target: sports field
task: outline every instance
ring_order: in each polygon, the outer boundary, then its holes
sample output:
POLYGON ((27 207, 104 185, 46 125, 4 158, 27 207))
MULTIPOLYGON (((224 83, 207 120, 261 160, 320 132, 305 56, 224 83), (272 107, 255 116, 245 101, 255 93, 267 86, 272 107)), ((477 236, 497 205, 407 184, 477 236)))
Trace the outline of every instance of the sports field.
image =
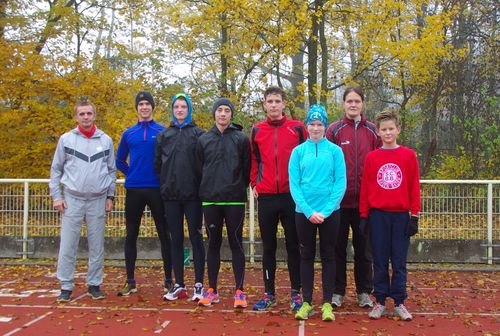
MULTIPOLYGON (((178 335, 183 336, 196 335, 434 335, 500 335, 500 320, 499 271, 453 271, 415 270, 408 272, 408 298, 406 305, 415 318, 410 322, 404 322, 390 315, 379 320, 370 320, 367 316, 368 310, 356 306, 354 288, 349 287, 345 305, 336 310, 336 322, 322 322, 320 312, 306 321, 295 321, 288 305, 289 293, 286 269, 279 269, 277 274, 278 284, 277 293, 278 305, 268 312, 253 312, 250 307, 262 294, 262 283, 259 268, 247 268, 246 279, 249 307, 242 310, 233 310, 232 274, 230 268, 224 266, 219 281, 220 286, 221 302, 210 307, 199 307, 187 300, 168 302, 162 300, 163 283, 161 270, 157 267, 139 267, 136 273, 139 291, 129 297, 117 297, 116 293, 126 280, 123 267, 106 266, 105 282, 102 288, 108 296, 103 300, 95 301, 86 295, 85 276, 86 267, 79 267, 72 301, 65 304, 56 304, 55 299, 59 292, 54 266, 22 265, 0 265, 0 335, 178 335)), ((318 313, 320 301, 320 278, 318 273, 313 305, 318 313)), ((192 269, 187 268, 187 287, 192 286, 192 269)), ((352 285, 352 271, 348 277, 352 285)), ((392 312, 392 301, 387 308, 392 312)))

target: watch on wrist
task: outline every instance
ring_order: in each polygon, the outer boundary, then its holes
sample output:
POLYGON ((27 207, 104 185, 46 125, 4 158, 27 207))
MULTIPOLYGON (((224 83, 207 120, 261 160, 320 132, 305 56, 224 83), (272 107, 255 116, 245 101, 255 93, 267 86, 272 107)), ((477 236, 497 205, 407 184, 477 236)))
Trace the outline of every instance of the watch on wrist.
POLYGON ((113 201, 114 201, 115 197, 113 196, 107 196, 107 199, 113 201))

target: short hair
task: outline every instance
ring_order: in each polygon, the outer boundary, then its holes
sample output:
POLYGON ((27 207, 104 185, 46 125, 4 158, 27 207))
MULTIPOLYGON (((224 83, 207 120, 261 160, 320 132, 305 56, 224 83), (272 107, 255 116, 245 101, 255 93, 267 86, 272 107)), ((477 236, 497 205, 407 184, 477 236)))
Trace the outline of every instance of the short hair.
POLYGON ((381 122, 393 120, 396 126, 396 127, 400 127, 400 115, 398 111, 396 109, 392 108, 387 108, 382 111, 377 113, 375 116, 374 121, 377 127, 379 127, 381 123, 381 122))
POLYGON ((354 92, 360 96, 362 101, 364 102, 364 93, 360 86, 356 86, 352 87, 347 87, 344 92, 343 96, 343 100, 345 103, 346 97, 349 93, 354 92))
POLYGON ((79 103, 75 106, 75 115, 76 115, 78 108, 84 106, 91 106, 93 111, 94 115, 96 115, 96 108, 94 104, 92 102, 88 101, 83 101, 79 103))
POLYGON ((286 95, 285 91, 281 88, 277 86, 271 86, 267 88, 264 93, 264 100, 266 100, 267 96, 271 95, 272 94, 280 95, 283 100, 286 100, 286 95))

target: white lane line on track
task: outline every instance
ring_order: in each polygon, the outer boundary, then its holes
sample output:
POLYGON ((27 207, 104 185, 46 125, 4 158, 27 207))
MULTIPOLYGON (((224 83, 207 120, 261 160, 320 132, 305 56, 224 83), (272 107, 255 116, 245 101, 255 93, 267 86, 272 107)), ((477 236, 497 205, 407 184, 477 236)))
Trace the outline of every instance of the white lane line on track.
POLYGON ((5 282, 1 283, 0 282, 0 287, 4 287, 11 284, 16 283, 19 281, 17 280, 12 280, 10 281, 5 282))
POLYGON ((5 322, 9 322, 13 319, 12 317, 8 317, 0 316, 0 322, 7 323, 5 322))
MULTIPOLYGON (((416 286, 415 289, 410 290, 413 292, 422 291, 460 291, 481 292, 485 291, 490 292, 496 292, 500 291, 500 289, 496 288, 481 288, 459 287, 453 288, 431 287, 420 287, 416 286)), ((124 284, 120 283, 116 283, 108 282, 103 286, 108 289, 111 288, 120 287, 124 284)), ((161 288, 158 285, 149 283, 139 284, 139 287, 150 288, 156 287, 161 288)), ((30 284, 35 285, 46 284, 46 281, 26 281, 25 284, 30 284)), ((18 282, 18 280, 14 280, 4 283, 0 282, 0 287, 4 287, 10 284, 18 282)), ((284 286, 276 286, 276 290, 289 290, 290 287, 284 286)), ((224 286, 218 286, 222 289, 225 288, 229 288, 233 289, 235 286, 224 286)), ((255 286, 251 286, 257 289, 263 289, 264 286, 257 285, 255 286)))
POLYGON ((304 336, 305 334, 305 323, 303 320, 299 322, 298 335, 299 336, 304 336))
POLYGON ((154 333, 160 333, 167 327, 170 322, 171 321, 166 320, 168 321, 164 321, 161 325, 160 328, 154 331, 154 333))
POLYGON ((86 292, 77 297, 71 300, 70 302, 75 302, 84 297, 88 295, 86 292))
POLYGON ((33 324, 43 319, 49 315, 53 313, 54 312, 48 312, 28 322, 22 326, 13 330, 9 332, 4 334, 3 336, 9 336, 14 334, 22 330, 27 327, 31 326, 33 324))
MULTIPOLYGON (((195 308, 191 309, 183 308, 167 308, 137 307, 129 307, 119 308, 115 306, 111 307, 87 306, 71 306, 66 304, 62 304, 57 306, 51 305, 28 305, 0 304, 0 308, 32 308, 55 309, 74 309, 104 311, 102 310, 123 311, 151 311, 174 312, 195 312, 200 310, 195 308)), ((488 313, 477 313, 465 312, 461 313, 445 312, 412 312, 413 315, 420 315, 425 316, 429 315, 450 316, 472 316, 495 317, 500 317, 500 312, 488 313)), ((260 314, 270 314, 268 313, 278 314, 282 312, 278 310, 266 311, 238 310, 240 312, 259 315, 260 314)), ((235 309, 202 309, 203 312, 212 313, 234 313, 235 309)), ((362 311, 358 312, 353 311, 351 312, 343 312, 335 311, 335 315, 366 315, 367 313, 362 311)))

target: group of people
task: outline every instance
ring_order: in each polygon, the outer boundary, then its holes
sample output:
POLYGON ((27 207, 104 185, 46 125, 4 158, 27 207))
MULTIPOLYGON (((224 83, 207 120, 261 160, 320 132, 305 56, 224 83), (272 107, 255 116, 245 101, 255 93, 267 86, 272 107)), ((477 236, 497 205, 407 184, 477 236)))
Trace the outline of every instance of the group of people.
POLYGON ((234 278, 234 308, 244 308, 248 305, 244 287, 245 257, 242 237, 248 186, 257 201, 262 254, 263 295, 253 306, 253 310, 264 311, 277 304, 275 278, 278 222, 283 226, 290 283, 290 306, 297 320, 307 319, 313 312, 314 263, 318 235, 322 278, 322 321, 334 321, 334 307, 341 307, 346 293, 346 251, 351 228, 354 251, 354 272, 358 306, 372 308, 368 317, 377 319, 386 314, 385 303, 388 297, 395 301, 394 313, 405 321, 413 318, 404 305, 406 296, 406 261, 410 237, 417 233, 420 207, 419 174, 416 156, 412 150, 397 144, 400 122, 398 112, 389 108, 377 114, 373 124, 363 115, 364 93, 359 87, 347 88, 343 97, 344 117, 329 126, 326 108, 320 104, 310 106, 305 123, 287 118, 285 91, 272 85, 264 93, 263 107, 267 118, 253 127, 249 138, 233 120, 236 107, 228 98, 217 99, 211 107, 215 125, 206 132, 194 124, 189 96, 181 92, 173 97, 170 107, 172 120, 167 128, 153 121, 154 99, 148 91, 137 94, 135 104, 139 121, 122 134, 115 159, 112 139, 95 126, 96 110, 91 102, 80 103, 75 107, 76 128, 60 137, 52 163, 50 188, 54 208, 62 214, 61 240, 56 273, 62 287, 57 302, 70 302, 74 285, 73 281, 80 230, 84 219, 87 227, 89 258, 87 281, 89 295, 95 300, 106 297, 100 288, 103 278, 104 234, 105 212, 112 210, 115 192, 116 167, 125 175, 125 207, 126 229, 125 248, 126 282, 117 294, 124 297, 136 292, 135 267, 139 229, 146 204, 151 211, 160 241, 164 272, 164 299, 171 301, 188 297, 188 289, 185 283, 183 258, 184 224, 186 219, 192 249, 195 275, 191 300, 204 307, 219 302, 218 281, 223 226, 226 226, 234 278), (204 291, 205 257, 208 277, 208 289, 204 291), (203 221, 208 239, 207 252, 203 240, 203 221), (387 267, 391 261, 392 277, 387 267))

